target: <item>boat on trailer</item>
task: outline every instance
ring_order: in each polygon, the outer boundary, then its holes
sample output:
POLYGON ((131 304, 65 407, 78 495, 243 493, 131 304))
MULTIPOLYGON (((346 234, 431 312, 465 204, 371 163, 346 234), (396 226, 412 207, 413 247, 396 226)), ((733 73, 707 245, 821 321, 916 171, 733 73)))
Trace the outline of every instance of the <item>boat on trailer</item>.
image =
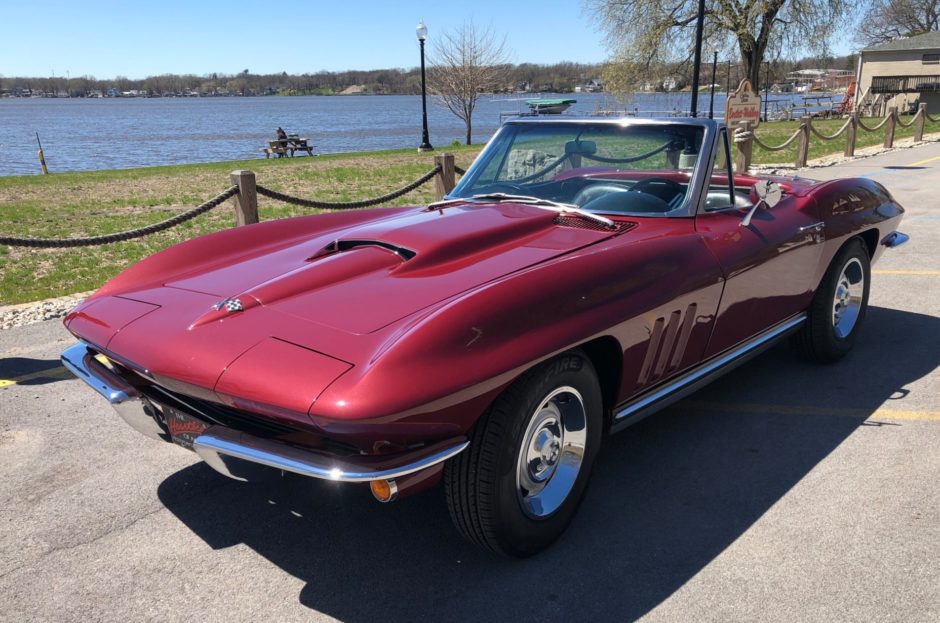
POLYGON ((576 99, 530 99, 525 102, 529 107, 531 112, 535 114, 560 114, 567 110, 572 104, 576 103, 576 99))

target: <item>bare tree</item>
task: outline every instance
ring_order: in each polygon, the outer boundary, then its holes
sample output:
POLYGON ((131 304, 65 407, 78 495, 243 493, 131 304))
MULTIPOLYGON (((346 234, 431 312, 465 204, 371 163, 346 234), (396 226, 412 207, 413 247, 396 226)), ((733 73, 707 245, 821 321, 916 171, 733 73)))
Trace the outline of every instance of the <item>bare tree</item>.
POLYGON ((937 30, 940 25, 940 0, 873 0, 860 25, 856 40, 864 46, 875 45, 896 39, 918 35, 937 30))
POLYGON ((507 75, 507 53, 505 37, 499 38, 489 29, 480 30, 471 22, 465 22, 460 28, 443 34, 431 50, 428 84, 438 103, 465 122, 466 130, 466 144, 471 144, 472 132, 472 117, 478 100, 483 93, 491 92, 504 85, 507 75))
MULTIPOLYGON (((705 36, 708 41, 737 47, 747 77, 755 87, 759 84, 761 62, 769 54, 778 54, 782 50, 800 50, 825 51, 830 40, 837 35, 836 26, 851 15, 856 5, 850 0, 705 0, 705 36)), ((584 0, 587 9, 607 35, 608 41, 615 50, 614 60, 638 69, 641 75, 655 64, 667 62, 687 62, 692 55, 693 35, 699 3, 682 0, 584 0)))

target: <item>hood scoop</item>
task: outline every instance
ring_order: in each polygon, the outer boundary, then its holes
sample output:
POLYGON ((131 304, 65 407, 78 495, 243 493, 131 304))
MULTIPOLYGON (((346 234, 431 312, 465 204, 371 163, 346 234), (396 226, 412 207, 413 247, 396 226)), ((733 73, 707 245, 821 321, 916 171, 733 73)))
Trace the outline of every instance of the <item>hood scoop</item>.
POLYGON ((365 239, 348 239, 344 240, 336 240, 331 243, 306 260, 311 261, 337 253, 363 247, 376 247, 390 251, 399 257, 403 262, 411 259, 417 254, 413 250, 391 243, 379 240, 365 239))

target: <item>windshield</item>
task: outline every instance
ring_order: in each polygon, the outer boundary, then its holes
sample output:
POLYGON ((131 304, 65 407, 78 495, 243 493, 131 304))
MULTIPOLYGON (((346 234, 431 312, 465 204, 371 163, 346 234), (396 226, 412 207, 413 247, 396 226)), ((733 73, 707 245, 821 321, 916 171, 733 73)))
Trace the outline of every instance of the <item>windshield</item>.
POLYGON ((528 196, 572 205, 589 212, 607 214, 668 215, 681 213, 690 190, 692 176, 703 141, 704 130, 701 126, 677 124, 554 123, 509 123, 496 135, 449 197, 462 198, 499 193, 528 196))

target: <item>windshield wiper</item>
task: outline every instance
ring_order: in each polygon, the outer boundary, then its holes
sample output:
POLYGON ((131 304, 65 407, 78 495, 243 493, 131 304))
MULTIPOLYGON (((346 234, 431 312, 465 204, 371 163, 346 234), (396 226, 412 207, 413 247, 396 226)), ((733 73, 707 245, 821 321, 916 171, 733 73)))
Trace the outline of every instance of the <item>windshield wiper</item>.
POLYGON ((607 227, 612 229, 616 228, 615 221, 582 209, 577 205, 558 202, 533 196, 518 195, 503 193, 474 194, 471 199, 480 201, 511 202, 520 203, 553 211, 562 214, 574 214, 603 224, 607 227))

